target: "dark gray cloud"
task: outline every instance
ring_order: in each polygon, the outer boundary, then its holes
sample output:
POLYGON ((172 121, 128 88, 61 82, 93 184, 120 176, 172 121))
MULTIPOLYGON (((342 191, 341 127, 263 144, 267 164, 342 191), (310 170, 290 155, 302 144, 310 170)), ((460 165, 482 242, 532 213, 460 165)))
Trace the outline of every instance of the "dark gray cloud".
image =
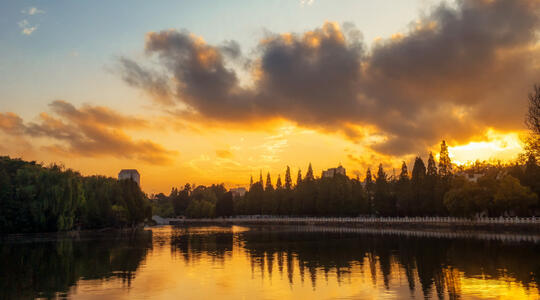
MULTIPOLYGON (((416 22, 412 23, 408 32, 378 42, 367 51, 361 33, 349 23, 340 27, 332 23, 326 23, 320 28, 300 34, 272 34, 261 41, 251 61, 252 85, 241 85, 236 70, 227 67, 228 58, 237 59, 241 52, 237 44, 228 42, 229 47, 209 45, 185 31, 167 31, 148 33, 146 43, 147 53, 158 57, 161 64, 167 71, 160 76, 173 79, 175 99, 188 107, 187 113, 202 119, 240 123, 283 118, 303 126, 341 133, 354 140, 360 139, 364 136, 355 129, 359 126, 371 126, 386 136, 387 140, 372 147, 382 153, 399 155, 419 152, 443 139, 465 141, 491 127, 502 130, 521 129, 527 92, 540 75, 538 39, 540 1, 534 0, 460 0, 452 7, 442 4, 416 22)), ((138 65, 131 61, 124 65, 126 82, 145 81, 146 76, 126 76, 137 73, 138 65)), ((142 82, 135 85, 152 91, 152 76, 147 84, 142 82)))
POLYGON ((148 92, 156 102, 168 106, 174 104, 172 93, 169 86, 169 80, 167 76, 145 69, 130 59, 123 57, 119 57, 119 69, 125 82, 134 87, 140 88, 148 92))
POLYGON ((147 126, 145 121, 138 118, 122 115, 107 108, 88 105, 78 108, 67 102, 59 100, 49 104, 53 114, 42 113, 39 118, 39 122, 30 122, 25 124, 20 117, 12 113, 0 113, 0 129, 10 135, 34 137, 44 137, 52 139, 58 144, 46 147, 53 151, 79 156, 101 156, 105 155, 139 160, 154 164, 163 164, 170 161, 175 152, 168 150, 157 144, 147 140, 135 140, 121 130, 126 129, 142 128, 147 126))

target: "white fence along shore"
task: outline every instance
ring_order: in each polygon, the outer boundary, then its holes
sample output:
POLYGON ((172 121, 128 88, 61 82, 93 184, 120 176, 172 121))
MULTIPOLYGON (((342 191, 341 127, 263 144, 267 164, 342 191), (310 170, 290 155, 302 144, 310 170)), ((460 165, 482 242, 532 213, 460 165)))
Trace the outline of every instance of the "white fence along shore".
POLYGON ((158 224, 173 224, 175 225, 200 223, 201 224, 226 223, 231 224, 264 224, 297 225, 302 224, 311 225, 322 224, 320 225, 331 224, 357 225, 366 224, 375 225, 379 224, 384 225, 399 224, 422 225, 445 225, 468 226, 503 225, 525 225, 540 226, 540 217, 509 217, 487 218, 467 218, 445 217, 298 217, 276 216, 245 216, 191 219, 189 218, 174 218, 164 219, 157 217, 163 221, 159 222, 154 218, 158 224))

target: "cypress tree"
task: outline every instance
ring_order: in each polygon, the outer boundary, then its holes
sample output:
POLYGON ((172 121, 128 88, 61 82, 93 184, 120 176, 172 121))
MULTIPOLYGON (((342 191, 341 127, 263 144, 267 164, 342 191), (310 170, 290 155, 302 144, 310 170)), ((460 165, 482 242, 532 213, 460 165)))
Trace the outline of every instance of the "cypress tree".
POLYGON ((271 177, 269 171, 267 174, 266 184, 265 187, 265 191, 270 191, 274 190, 271 180, 271 177))
POLYGON ((287 166, 285 177, 285 189, 290 190, 292 189, 292 182, 290 168, 291 167, 287 166))
POLYGON ((451 161, 449 156, 448 147, 445 142, 444 139, 441 144, 441 146, 439 158, 439 175, 444 178, 450 176, 452 170, 451 161))
POLYGON ((442 201, 437 201, 437 196, 436 189, 438 182, 437 167, 432 153, 430 152, 429 156, 427 169, 426 176, 426 181, 424 185, 425 191, 425 196, 423 200, 423 211, 430 214, 434 214, 442 208, 442 201))
POLYGON ((384 171, 382 163, 380 164, 378 169, 377 176, 375 181, 374 202, 374 207, 376 212, 382 215, 392 215, 393 213, 394 204, 392 203, 388 186, 388 182, 387 175, 384 171))
POLYGON ((370 168, 368 168, 366 172, 365 183, 366 199, 367 197, 368 209, 371 214, 373 207, 373 179, 372 177, 370 168))
POLYGON ((437 169, 436 165, 432 152, 430 152, 428 162, 427 173, 427 177, 431 177, 435 178, 437 175, 437 169))
POLYGON ((419 214, 423 213, 422 209, 420 208, 425 194, 424 189, 425 180, 426 174, 426 169, 424 163, 420 157, 416 157, 415 162, 413 168, 411 181, 412 195, 412 213, 419 214))
POLYGON ((276 182, 276 190, 281 189, 282 189, 282 184, 280 175, 279 174, 276 182))
POLYGON ((263 183, 262 170, 260 172, 259 184, 260 183, 262 187, 263 185, 263 183))
POLYGON ((298 186, 302 181, 302 178, 301 171, 299 168, 298 173, 296 185, 298 186))
POLYGON ((401 181, 404 180, 408 180, 409 178, 408 169, 406 164, 404 160, 402 163, 401 171, 399 176, 399 180, 401 181))
POLYGON ((398 181, 396 185, 397 199, 397 208, 400 215, 408 215, 411 209, 411 205, 410 201, 411 197, 410 188, 410 180, 407 166, 404 160, 403 162, 401 170, 398 181))
POLYGON ((309 163, 308 170, 305 177, 305 180, 312 181, 310 180, 314 180, 313 170, 312 167, 311 163, 309 163))
POLYGON ((438 181, 436 187, 436 194, 438 205, 438 209, 440 213, 446 213, 447 210, 444 204, 444 195, 449 191, 451 187, 452 171, 452 166, 451 161, 449 156, 448 147, 443 139, 441 146, 439 157, 439 176, 438 181))

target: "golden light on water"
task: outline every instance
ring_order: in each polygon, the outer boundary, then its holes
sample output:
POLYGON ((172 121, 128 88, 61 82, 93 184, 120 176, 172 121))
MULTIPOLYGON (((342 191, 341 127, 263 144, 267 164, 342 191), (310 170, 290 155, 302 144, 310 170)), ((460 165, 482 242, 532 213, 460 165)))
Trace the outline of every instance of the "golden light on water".
POLYGON ((317 255, 317 249, 305 250, 310 253, 280 252, 266 252, 256 243, 247 248, 235 233, 246 232, 246 228, 236 227, 232 229, 216 228, 192 229, 181 234, 196 234, 188 248, 177 249, 165 238, 175 234, 170 227, 154 229, 154 246, 127 287, 124 280, 81 280, 70 292, 75 299, 99 299, 105 295, 110 298, 119 299, 143 298, 148 299, 207 299, 211 294, 214 299, 413 299, 423 299, 426 292, 432 299, 442 295, 444 299, 539 299, 540 292, 534 284, 524 285, 511 276, 503 275, 498 278, 491 278, 486 275, 468 277, 464 271, 456 267, 442 267, 439 274, 435 270, 423 269, 419 264, 409 275, 396 256, 391 255, 389 261, 384 261, 382 257, 358 253, 359 261, 351 262, 350 267, 339 267, 341 258, 335 256, 325 267, 312 265, 304 259, 306 255, 317 255), (199 239, 196 235, 219 234, 232 237, 232 245, 223 252, 219 251, 219 240, 209 240, 199 239), (435 279, 428 291, 423 291, 425 281, 421 282, 419 272, 434 272, 435 279), (413 283, 408 280, 414 278, 413 283))

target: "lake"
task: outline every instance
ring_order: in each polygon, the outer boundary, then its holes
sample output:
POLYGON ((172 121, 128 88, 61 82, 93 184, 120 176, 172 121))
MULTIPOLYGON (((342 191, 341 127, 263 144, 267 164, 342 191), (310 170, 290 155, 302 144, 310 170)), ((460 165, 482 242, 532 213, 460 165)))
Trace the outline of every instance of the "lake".
POLYGON ((45 234, 4 239, 0 244, 0 299, 7 299, 209 299, 491 299, 540 299, 540 244, 538 236, 526 236, 517 239, 517 235, 471 234, 456 235, 442 233, 341 230, 337 228, 309 227, 179 227, 164 226, 150 228, 133 234, 123 233, 85 233, 75 237, 59 237, 45 234))

